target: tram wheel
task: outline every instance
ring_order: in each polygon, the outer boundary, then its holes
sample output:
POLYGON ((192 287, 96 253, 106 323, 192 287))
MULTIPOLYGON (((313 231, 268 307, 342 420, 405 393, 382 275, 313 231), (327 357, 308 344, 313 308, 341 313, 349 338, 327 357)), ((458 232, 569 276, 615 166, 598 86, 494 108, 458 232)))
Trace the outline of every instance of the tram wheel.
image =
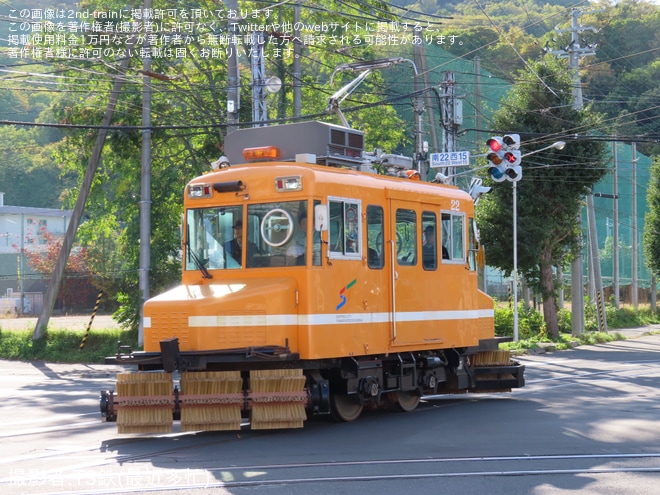
POLYGON ((410 412, 416 409, 420 402, 420 396, 414 393, 401 391, 397 391, 399 392, 395 392, 396 403, 396 407, 403 412, 410 412))
POLYGON ((338 422, 350 422, 356 420, 361 414, 363 410, 363 406, 355 395, 351 395, 340 393, 330 393, 330 409, 333 419, 338 422))

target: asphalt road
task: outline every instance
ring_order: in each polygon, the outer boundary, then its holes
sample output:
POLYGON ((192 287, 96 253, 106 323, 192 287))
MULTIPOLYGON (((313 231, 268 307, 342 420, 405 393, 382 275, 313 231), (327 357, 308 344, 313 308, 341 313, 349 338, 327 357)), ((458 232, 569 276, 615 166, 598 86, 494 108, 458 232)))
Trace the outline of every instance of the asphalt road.
POLYGON ((527 368, 527 386, 511 393, 455 396, 426 400, 412 413, 381 411, 366 413, 354 423, 336 424, 322 418, 310 419, 301 430, 182 433, 151 435, 118 435, 114 424, 101 424, 96 404, 99 390, 113 387, 116 367, 0 362, 0 453, 0 493, 25 494, 122 494, 127 493, 242 494, 349 494, 380 495, 392 493, 436 494, 441 493, 554 495, 559 494, 656 495, 660 490, 660 334, 583 348, 522 358, 527 368))

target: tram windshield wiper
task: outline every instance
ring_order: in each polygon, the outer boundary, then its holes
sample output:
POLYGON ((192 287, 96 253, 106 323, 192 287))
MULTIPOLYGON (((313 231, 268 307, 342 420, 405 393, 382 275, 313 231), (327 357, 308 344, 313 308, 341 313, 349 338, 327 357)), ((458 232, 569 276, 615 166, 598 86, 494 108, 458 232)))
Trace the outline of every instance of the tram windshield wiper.
POLYGON ((205 264, 191 248, 189 240, 189 235, 187 232, 185 244, 189 258, 192 258, 193 261, 202 274, 202 278, 207 279, 212 279, 213 277, 208 270, 205 265, 205 264))

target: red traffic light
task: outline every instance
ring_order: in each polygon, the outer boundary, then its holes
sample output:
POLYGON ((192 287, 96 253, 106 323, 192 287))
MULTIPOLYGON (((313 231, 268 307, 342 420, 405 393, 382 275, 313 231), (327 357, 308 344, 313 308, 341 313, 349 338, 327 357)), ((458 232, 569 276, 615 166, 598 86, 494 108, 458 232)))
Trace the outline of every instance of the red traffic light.
POLYGON ((492 137, 486 141, 486 145, 489 146, 490 149, 495 152, 502 150, 502 149, 504 145, 502 138, 498 136, 494 136, 496 137, 492 137))
POLYGON ((507 162, 511 163, 515 163, 516 162, 518 158, 512 153, 511 152, 507 152, 506 154, 505 152, 504 158, 507 162))
POLYGON ((514 150, 512 151, 508 151, 504 153, 503 157, 506 162, 511 165, 519 165, 521 161, 521 152, 518 150, 514 150))

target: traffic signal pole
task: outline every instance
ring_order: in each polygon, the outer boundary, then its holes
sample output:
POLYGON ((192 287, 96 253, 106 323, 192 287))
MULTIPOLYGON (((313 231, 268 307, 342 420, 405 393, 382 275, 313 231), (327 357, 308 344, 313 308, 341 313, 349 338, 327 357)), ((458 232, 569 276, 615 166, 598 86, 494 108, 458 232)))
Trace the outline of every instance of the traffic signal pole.
POLYGON ((518 180, 514 180, 512 189, 513 191, 513 202, 512 204, 513 216, 513 292, 514 322, 513 334, 514 342, 519 342, 519 326, 518 303, 518 270, 517 263, 518 265, 517 248, 517 186, 518 180))
MULTIPOLYGON (((238 58, 237 52, 238 48, 236 36, 236 25, 238 18, 227 19, 228 25, 227 31, 229 36, 228 45, 227 87, 227 134, 229 134, 238 128, 239 120, 240 98, 240 78, 238 58)), ((226 0, 225 4, 228 10, 238 12, 238 0, 226 0)))

